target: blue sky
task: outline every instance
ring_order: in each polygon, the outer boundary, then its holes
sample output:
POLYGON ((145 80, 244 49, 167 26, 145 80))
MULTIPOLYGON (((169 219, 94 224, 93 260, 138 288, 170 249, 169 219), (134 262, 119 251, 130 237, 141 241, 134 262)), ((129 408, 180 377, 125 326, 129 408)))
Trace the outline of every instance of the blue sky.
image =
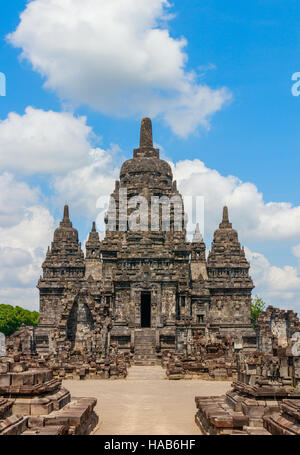
MULTIPOLYGON (((174 16, 166 20, 159 9, 163 1, 156 0, 157 10, 138 12, 146 25, 143 33, 153 29, 168 30, 168 37, 161 36, 162 47, 171 44, 174 51, 174 66, 161 76, 158 71, 160 60, 154 58, 153 85, 149 88, 148 81, 141 72, 138 77, 126 70, 126 61, 119 72, 132 93, 132 84, 140 83, 140 93, 128 96, 127 104, 134 104, 135 99, 144 107, 126 110, 118 99, 115 109, 102 102, 101 96, 116 91, 114 86, 101 77, 101 58, 107 59, 96 39, 91 45, 99 59, 99 84, 84 68, 89 66, 88 57, 81 53, 76 54, 78 46, 66 32, 66 42, 52 44, 50 40, 55 40, 55 20, 65 21, 57 12, 55 0, 35 0, 31 2, 17 0, 6 4, 0 16, 0 72, 5 73, 7 80, 7 96, 0 98, 0 121, 3 125, 2 134, 9 142, 11 156, 21 144, 12 144, 14 122, 4 123, 11 112, 19 113, 23 137, 28 138, 22 120, 26 108, 30 106, 39 111, 69 112, 75 120, 84 115, 94 137, 83 136, 91 146, 102 150, 100 161, 110 158, 102 170, 108 179, 110 171, 112 181, 121 161, 131 156, 133 148, 138 145, 138 124, 142 115, 154 112, 150 105, 154 95, 177 99, 174 93, 181 95, 187 87, 195 90, 204 85, 214 92, 225 87, 230 100, 223 94, 222 102, 205 117, 209 122, 209 129, 201 119, 188 134, 178 134, 178 122, 169 121, 170 106, 162 108, 164 97, 159 99, 157 113, 153 118, 154 139, 162 147, 162 154, 175 164, 187 160, 201 160, 211 176, 215 170, 221 176, 212 186, 220 185, 220 189, 210 197, 218 199, 230 175, 237 177, 243 184, 252 183, 252 189, 241 187, 243 194, 249 190, 251 194, 239 202, 233 192, 242 185, 235 182, 224 200, 233 203, 232 216, 234 225, 240 232, 240 240, 251 250, 249 254, 255 265, 254 275, 259 283, 257 291, 270 303, 300 309, 300 278, 299 269, 300 245, 299 191, 298 186, 300 161, 299 154, 300 131, 298 126, 300 97, 291 96, 292 74, 300 70, 299 56, 300 38, 299 24, 300 6, 298 0, 254 0, 247 2, 213 0, 201 1, 185 0, 175 1, 164 11, 174 16), (75 58, 83 58, 82 73, 75 75, 82 80, 82 93, 78 94, 78 86, 65 78, 63 64, 57 65, 63 76, 56 79, 50 69, 57 59, 72 65, 75 58), (261 226, 254 226, 257 198, 252 195, 262 193, 261 226), (48 30, 47 16, 38 9, 46 3, 57 15, 48 30), (186 58, 181 69, 184 73, 173 79, 172 75, 180 66, 176 65, 176 58, 184 54, 186 58), (35 3, 36 9, 20 23, 20 15, 30 3, 35 3), (84 83, 96 86, 97 100, 93 104, 84 83), (290 204, 286 218, 287 232, 284 227, 285 213, 278 204, 284 202, 290 204), (186 41, 186 47, 175 47, 182 36, 186 41), (147 13, 156 16, 156 22, 147 23, 147 13), (41 16, 41 30, 36 25, 35 18, 41 16), (7 34, 17 31, 14 39, 7 40, 7 34), (187 74, 194 74, 193 82, 187 83, 187 74), (267 229, 274 221, 274 228, 270 236, 267 229), (265 205, 272 202, 277 204, 274 210, 265 205), (294 277, 290 284, 286 278, 289 272, 294 277), (263 269, 268 269, 268 275, 262 279, 263 269), (166 96, 169 77, 171 92, 166 96), (250 212, 251 216, 248 225, 244 220, 250 212), (275 223, 279 217, 283 218, 279 227, 275 223), (20 59, 22 49, 28 58, 20 59), (272 293, 272 284, 277 283, 277 289, 272 293)), ((26 184, 29 190, 38 189, 37 200, 20 201, 20 209, 41 206, 47 209, 56 224, 63 202, 69 202, 73 220, 84 243, 94 214, 72 204, 71 173, 85 167, 84 159, 76 166, 46 173, 43 169, 25 172, 11 163, 6 170, 4 157, 1 172, 9 172, 17 182, 26 184)), ((0 297, 14 302, 13 289, 27 288, 29 305, 38 262, 41 256, 35 256, 29 280, 11 280, 10 289, 0 297)), ((223 200, 212 204, 207 199, 208 228, 205 237, 208 249, 212 238, 212 223, 216 229, 223 200)), ((199 186, 189 187, 178 164, 178 180, 187 191, 203 191, 204 182, 200 183, 202 168, 198 170, 199 186)), ((136 46, 132 52, 148 52, 148 44, 143 45, 134 37, 124 48, 130 58, 130 45, 136 46)), ((95 11, 100 37, 110 39, 101 28, 101 9, 95 11)), ((98 184, 103 190, 110 191, 109 182, 99 176, 98 184)), ((13 227, 3 223, 4 237, 10 240, 13 227)), ((193 107, 192 116, 197 116, 203 107, 201 103, 193 107)), ((6 142, 0 137, 1 154, 7 154, 6 142)), ((62 0, 67 8, 74 1, 78 12, 78 0, 62 0)), ((113 52, 123 43, 109 44, 108 48, 113 52)), ((124 12, 128 2, 134 7, 134 0, 124 0, 124 12)), ((111 80, 115 75, 115 62, 111 66, 111 80)), ((111 64, 110 60, 103 60, 108 72, 111 64)), ((24 149, 24 160, 30 148, 29 142, 24 149)), ((94 0, 89 0, 85 6, 92 9, 94 0)), ((16 243, 15 249, 23 250, 21 241, 16 243)), ((134 17, 130 17, 126 25, 134 24, 134 17)), ((153 52, 160 53, 161 49, 153 45, 153 52)), ((45 248, 45 235, 39 247, 45 248)), ((191 110, 191 102, 189 98, 187 112, 191 110)), ((10 281, 6 268, 4 278, 10 281)), ((207 185, 212 183, 212 178, 207 178, 207 185)), ((7 248, 4 239, 0 247, 7 248)), ((120 91, 119 98, 126 95, 120 91)), ((33 248, 28 253, 34 255, 33 248)))

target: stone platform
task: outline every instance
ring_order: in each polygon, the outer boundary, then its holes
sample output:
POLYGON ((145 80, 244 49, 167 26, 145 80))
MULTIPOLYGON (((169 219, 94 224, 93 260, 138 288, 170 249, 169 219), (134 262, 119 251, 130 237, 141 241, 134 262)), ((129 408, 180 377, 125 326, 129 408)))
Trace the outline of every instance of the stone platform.
POLYGON ((264 417, 263 421, 264 427, 274 435, 300 435, 300 400, 284 399, 280 405, 281 413, 279 414, 264 417))
POLYGON ((268 435, 300 435, 300 408, 299 391, 285 388, 280 391, 275 385, 272 396, 270 385, 263 388, 251 387, 246 384, 235 382, 233 385, 233 389, 222 396, 203 396, 195 397, 196 406, 198 410, 195 417, 195 422, 203 433, 213 435, 236 434, 268 435), (283 399, 284 396, 288 396, 291 398, 283 399))
POLYGON ((61 380, 53 378, 53 372, 46 368, 37 368, 35 359, 27 360, 18 354, 14 356, 1 358, 0 363, 0 435, 11 435, 32 434, 55 435, 89 434, 97 424, 98 418, 94 411, 97 401, 93 398, 71 398, 70 392, 62 386, 61 380))

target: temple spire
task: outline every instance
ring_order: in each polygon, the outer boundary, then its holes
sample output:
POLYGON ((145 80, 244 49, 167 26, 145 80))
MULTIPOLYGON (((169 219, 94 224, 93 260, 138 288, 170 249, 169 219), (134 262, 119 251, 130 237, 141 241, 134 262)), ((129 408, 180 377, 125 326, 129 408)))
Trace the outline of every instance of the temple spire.
POLYGON ((232 228, 232 223, 229 222, 228 206, 224 206, 223 209, 223 213, 222 222, 221 222, 219 227, 222 228, 232 228))
POLYGON ((92 225, 92 232, 96 232, 96 225, 95 220, 92 225))
POLYGON ((140 137, 140 148, 145 147, 153 147, 152 127, 152 123, 150 118, 143 118, 141 122, 140 137))
POLYGON ((195 233, 194 233, 192 242, 194 243, 198 242, 202 242, 203 240, 203 238, 200 232, 199 223, 197 223, 196 226, 195 233))
POLYGON ((69 209, 68 205, 65 205, 64 207, 64 211, 63 220, 64 222, 69 221, 70 221, 69 216, 69 209))
POLYGON ((222 222, 224 223, 228 223, 229 221, 228 208, 229 207, 225 206, 223 208, 223 217, 222 222))

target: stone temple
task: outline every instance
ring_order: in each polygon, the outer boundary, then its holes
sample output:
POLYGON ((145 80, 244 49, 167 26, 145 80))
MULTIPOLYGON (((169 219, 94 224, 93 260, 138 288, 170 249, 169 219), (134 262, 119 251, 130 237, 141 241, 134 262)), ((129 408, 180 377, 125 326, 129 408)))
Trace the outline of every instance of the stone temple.
POLYGON ((69 208, 65 205, 63 218, 55 232, 53 241, 43 264, 43 274, 38 283, 40 295, 40 322, 35 334, 37 352, 64 351, 89 354, 98 359, 105 358, 112 347, 117 347, 119 352, 130 353, 133 363, 140 364, 149 364, 157 362, 165 350, 182 353, 196 332, 212 340, 228 336, 239 350, 255 341, 255 334, 252 328, 250 306, 253 283, 249 275, 249 265, 238 239, 238 235, 229 220, 228 209, 224 207, 221 223, 215 232, 210 252, 206 257, 206 247, 198 227, 191 242, 187 240, 185 225, 186 220, 182 199, 168 163, 160 158, 158 149, 153 147, 151 119, 145 118, 141 122, 140 145, 133 153, 133 158, 126 161, 121 168, 120 177, 111 196, 111 203, 105 218, 106 228, 105 238, 101 242, 94 222, 87 242, 85 256, 78 239, 78 231, 73 227, 69 217, 69 208), (161 201, 171 201, 168 224, 162 215, 166 202, 158 203, 158 216, 150 222, 153 204, 150 204, 154 196, 161 201), (138 228, 130 229, 136 207, 142 207, 135 221, 138 228), (124 210, 124 198, 128 209, 124 210), (145 209, 145 200, 149 204, 145 209))

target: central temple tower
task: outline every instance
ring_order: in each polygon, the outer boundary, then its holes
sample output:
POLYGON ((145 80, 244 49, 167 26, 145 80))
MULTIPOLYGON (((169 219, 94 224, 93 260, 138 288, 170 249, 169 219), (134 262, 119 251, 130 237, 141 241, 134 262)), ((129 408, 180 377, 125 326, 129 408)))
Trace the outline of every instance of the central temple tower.
POLYGON ((81 352, 95 359, 106 358, 110 348, 117 345, 119 350, 131 353, 134 363, 154 363, 165 350, 187 352, 188 346, 197 332, 209 339, 229 337, 239 346, 254 335, 251 325, 250 303, 253 284, 249 274, 249 264, 238 240, 238 235, 230 223, 227 206, 223 211, 223 219, 215 233, 211 251, 206 260, 206 249, 198 224, 192 242, 186 239, 186 220, 183 201, 173 177, 170 165, 159 157, 159 150, 153 147, 151 119, 145 117, 141 123, 139 148, 133 150, 133 158, 124 162, 120 172, 120 179, 116 181, 105 218, 106 228, 105 238, 101 242, 94 222, 87 242, 85 258, 78 242, 78 235, 69 218, 69 209, 65 207, 63 220, 55 232, 54 239, 43 264, 43 276, 39 281, 41 318, 36 337, 38 350, 53 350, 65 352, 81 352))
POLYGON ((176 317, 185 310, 190 278, 189 267, 190 248, 186 239, 185 220, 182 196, 179 193, 169 164, 159 158, 159 150, 153 147, 151 119, 145 118, 141 122, 140 147, 133 152, 133 158, 123 164, 120 174, 120 180, 115 182, 115 189, 111 196, 111 204, 106 218, 107 232, 101 247, 103 266, 102 282, 107 296, 113 300, 114 324, 110 335, 111 341, 131 346, 131 350, 141 357, 144 352, 153 357, 163 348, 175 348, 176 317))

